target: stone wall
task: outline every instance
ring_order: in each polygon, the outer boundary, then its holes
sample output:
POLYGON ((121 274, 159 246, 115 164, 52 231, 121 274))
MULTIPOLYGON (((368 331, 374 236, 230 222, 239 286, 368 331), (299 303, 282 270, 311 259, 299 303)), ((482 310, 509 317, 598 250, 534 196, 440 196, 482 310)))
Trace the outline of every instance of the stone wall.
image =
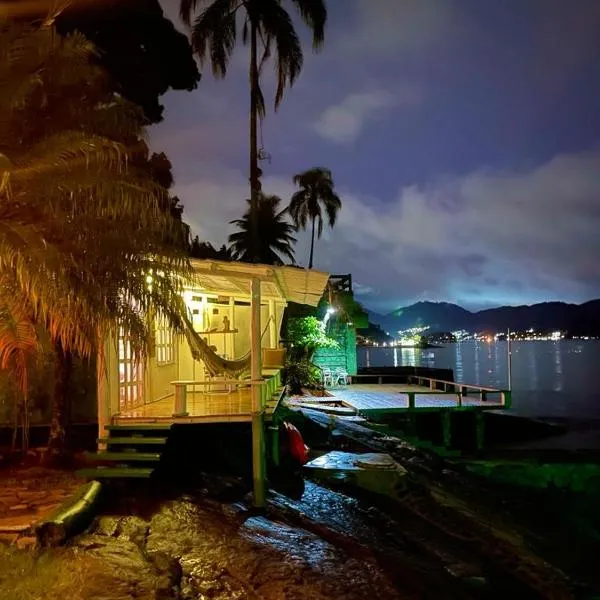
POLYGON ((331 332, 330 336, 338 342, 339 348, 323 348, 316 351, 313 362, 321 368, 329 368, 333 370, 337 368, 343 369, 350 375, 356 375, 357 371, 356 336, 356 331, 354 327, 349 327, 342 323, 335 332, 331 332))

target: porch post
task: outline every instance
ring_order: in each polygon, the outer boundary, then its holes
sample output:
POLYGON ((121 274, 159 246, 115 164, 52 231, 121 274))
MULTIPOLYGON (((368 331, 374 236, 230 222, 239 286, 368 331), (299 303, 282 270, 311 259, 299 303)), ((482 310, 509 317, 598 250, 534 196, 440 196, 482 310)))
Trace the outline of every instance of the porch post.
POLYGON ((277 348, 277 336, 276 317, 275 304, 274 300, 268 300, 269 324, 269 344, 270 348, 275 349, 277 348))
POLYGON ((261 350, 261 287, 259 278, 253 277, 251 284, 251 351, 252 409, 252 447, 254 506, 259 507, 265 507, 265 481, 266 477, 264 428, 262 398, 262 386, 257 383, 262 379, 261 350))
MULTIPOLYGON (((108 344, 101 342, 100 343, 104 348, 104 355, 100 349, 97 354, 96 363, 97 395, 97 410, 98 432, 98 439, 103 439, 107 437, 108 433, 106 427, 110 424, 111 418, 110 385, 108 380, 110 371, 109 361, 113 358, 108 344)), ((102 442, 98 442, 97 447, 98 452, 106 449, 106 444, 102 442)))

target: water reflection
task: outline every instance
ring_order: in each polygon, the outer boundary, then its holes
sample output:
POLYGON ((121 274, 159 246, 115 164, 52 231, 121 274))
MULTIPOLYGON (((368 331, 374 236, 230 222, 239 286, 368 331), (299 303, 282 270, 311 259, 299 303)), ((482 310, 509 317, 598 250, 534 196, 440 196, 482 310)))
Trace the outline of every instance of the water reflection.
POLYGON ((455 367, 455 380, 458 382, 464 382, 463 362, 462 353, 462 342, 455 343, 456 349, 455 355, 456 355, 455 362, 456 360, 455 367))
MULTIPOLYGON (((572 416, 577 419, 600 419, 600 389, 597 385, 597 372, 600 361, 600 342, 596 341, 563 340, 559 342, 541 341, 530 342, 516 341, 512 343, 512 412, 533 416, 572 416)), ((455 379, 462 382, 485 386, 506 388, 508 379, 508 347, 505 341, 494 342, 487 349, 472 340, 459 343, 446 345, 431 352, 398 347, 395 358, 393 348, 358 348, 358 362, 360 366, 417 366, 421 365, 453 370, 455 379)))
POLYGON ((561 392, 563 388, 563 381, 562 373, 563 375, 562 362, 562 350, 559 342, 554 342, 554 363, 555 367, 554 372, 555 373, 554 386, 553 388, 555 392, 561 392))
POLYGON ((529 367, 531 379, 531 389, 536 390, 539 386, 537 368, 536 354, 534 350, 534 346, 530 345, 527 352, 528 358, 529 367))
POLYGON ((416 356, 414 348, 401 348, 401 358, 403 366, 408 366, 412 367, 416 366, 416 356))
POLYGON ((393 357, 394 367, 398 367, 398 357, 397 348, 394 348, 393 353, 393 357))

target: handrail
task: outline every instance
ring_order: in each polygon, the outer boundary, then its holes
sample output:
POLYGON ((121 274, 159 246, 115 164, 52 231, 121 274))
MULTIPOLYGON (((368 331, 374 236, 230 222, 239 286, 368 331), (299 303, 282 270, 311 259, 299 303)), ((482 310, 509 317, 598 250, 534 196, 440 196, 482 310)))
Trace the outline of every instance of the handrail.
POLYGON ((465 388, 482 391, 493 392, 499 392, 504 391, 498 388, 494 388, 472 384, 464 383, 460 382, 443 380, 439 379, 416 375, 407 375, 409 380, 413 379, 421 380, 425 380, 429 382, 440 383, 450 385, 457 387, 465 388))

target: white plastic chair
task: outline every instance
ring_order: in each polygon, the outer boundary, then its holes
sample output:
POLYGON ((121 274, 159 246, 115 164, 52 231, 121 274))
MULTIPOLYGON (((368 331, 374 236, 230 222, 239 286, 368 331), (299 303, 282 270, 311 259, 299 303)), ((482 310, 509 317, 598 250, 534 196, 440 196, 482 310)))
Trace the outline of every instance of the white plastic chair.
POLYGON ((338 367, 335 371, 335 378, 336 384, 348 385, 348 373, 344 370, 342 368, 338 367))
POLYGON ((324 368, 322 369, 323 377, 323 383, 325 387, 332 387, 334 384, 334 378, 332 372, 330 368, 324 368))

